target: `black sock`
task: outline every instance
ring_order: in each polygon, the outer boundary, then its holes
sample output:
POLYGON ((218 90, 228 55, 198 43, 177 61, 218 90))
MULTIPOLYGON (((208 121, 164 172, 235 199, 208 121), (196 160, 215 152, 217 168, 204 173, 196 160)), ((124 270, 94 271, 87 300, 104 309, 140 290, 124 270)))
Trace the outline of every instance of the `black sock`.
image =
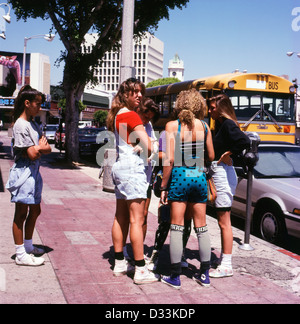
POLYGON ((141 260, 135 260, 135 265, 139 267, 141 267, 145 266, 145 260, 143 259, 141 260))
POLYGON ((121 252, 115 252, 115 259, 118 260, 123 260, 124 258, 124 256, 123 251, 121 252))

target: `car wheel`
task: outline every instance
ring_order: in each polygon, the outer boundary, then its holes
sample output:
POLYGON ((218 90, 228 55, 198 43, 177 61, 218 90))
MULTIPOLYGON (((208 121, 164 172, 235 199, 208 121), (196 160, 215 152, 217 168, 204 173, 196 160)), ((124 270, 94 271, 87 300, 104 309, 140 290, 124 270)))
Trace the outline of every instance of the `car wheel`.
POLYGON ((283 214, 279 207, 276 207, 271 205, 267 205, 258 211, 257 215, 256 224, 255 229, 256 227, 256 233, 263 239, 271 243, 275 244, 279 244, 283 243, 287 233, 285 223, 283 218, 283 214))

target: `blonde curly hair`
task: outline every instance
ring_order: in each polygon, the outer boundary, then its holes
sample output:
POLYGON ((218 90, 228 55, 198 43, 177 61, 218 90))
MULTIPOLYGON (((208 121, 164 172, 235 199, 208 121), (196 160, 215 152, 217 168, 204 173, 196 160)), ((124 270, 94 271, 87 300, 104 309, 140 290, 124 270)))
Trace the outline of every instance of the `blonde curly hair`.
POLYGON ((193 128, 195 118, 202 120, 204 118, 206 109, 206 103, 203 97, 200 92, 193 88, 193 89, 182 91, 179 94, 176 101, 174 110, 175 118, 180 120, 180 122, 186 124, 189 128, 193 128))

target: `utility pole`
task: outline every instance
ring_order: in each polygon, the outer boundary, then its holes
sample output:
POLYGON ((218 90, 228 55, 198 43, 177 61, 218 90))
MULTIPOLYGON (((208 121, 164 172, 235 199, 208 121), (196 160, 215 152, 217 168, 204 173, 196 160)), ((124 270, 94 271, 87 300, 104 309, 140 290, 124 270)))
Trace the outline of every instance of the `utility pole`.
POLYGON ((123 12, 122 33, 121 56, 120 80, 120 84, 129 78, 134 77, 133 56, 133 43, 134 21, 134 10, 135 0, 123 0, 123 12))

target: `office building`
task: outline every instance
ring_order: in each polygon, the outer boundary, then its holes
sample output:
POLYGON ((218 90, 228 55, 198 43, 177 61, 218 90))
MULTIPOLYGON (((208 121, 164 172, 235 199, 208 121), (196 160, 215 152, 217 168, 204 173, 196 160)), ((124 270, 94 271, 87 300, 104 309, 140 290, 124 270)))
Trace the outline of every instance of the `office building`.
MULTIPOLYGON (((140 40, 135 42, 133 49, 133 65, 135 69, 135 77, 139 79, 146 84, 152 81, 163 77, 164 43, 154 36, 147 33, 145 37, 140 40)), ((99 85, 95 88, 103 91, 116 92, 119 86, 120 68, 121 64, 120 61, 121 57, 120 52, 109 51, 104 54, 103 61, 99 60, 99 65, 95 71, 95 75, 98 79, 99 85)), ((85 38, 86 42, 82 49, 88 52, 91 51, 91 47, 96 41, 97 34, 87 34, 85 38)))

